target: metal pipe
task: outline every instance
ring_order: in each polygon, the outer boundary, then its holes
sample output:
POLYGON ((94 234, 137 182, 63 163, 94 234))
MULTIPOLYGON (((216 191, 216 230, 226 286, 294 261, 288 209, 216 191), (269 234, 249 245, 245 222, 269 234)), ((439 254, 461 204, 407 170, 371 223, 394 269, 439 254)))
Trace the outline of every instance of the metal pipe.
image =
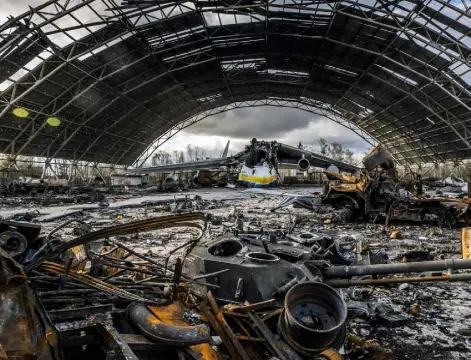
MULTIPOLYGON (((172 319, 168 319, 166 323, 159 319, 153 311, 143 304, 137 303, 132 303, 127 308, 126 313, 132 325, 139 329, 145 337, 157 343, 171 346, 184 347, 209 342, 210 336, 210 329, 204 324, 193 326, 188 326, 178 320, 172 319)), ((172 313, 171 315, 178 316, 172 313)))
POLYGON ((455 270, 464 269, 471 269, 471 259, 448 259, 446 260, 403 263, 389 264, 364 265, 344 266, 332 266, 323 271, 323 275, 325 279, 340 278, 349 278, 354 276, 373 275, 420 272, 431 271, 445 271, 451 269, 455 270))
POLYGON ((453 282, 462 282, 471 281, 471 276, 470 272, 465 274, 449 274, 438 276, 411 277, 409 278, 397 278, 375 279, 358 280, 354 279, 334 279, 325 281, 326 284, 331 286, 335 288, 346 288, 352 286, 368 286, 381 285, 401 283, 424 282, 448 281, 453 282))

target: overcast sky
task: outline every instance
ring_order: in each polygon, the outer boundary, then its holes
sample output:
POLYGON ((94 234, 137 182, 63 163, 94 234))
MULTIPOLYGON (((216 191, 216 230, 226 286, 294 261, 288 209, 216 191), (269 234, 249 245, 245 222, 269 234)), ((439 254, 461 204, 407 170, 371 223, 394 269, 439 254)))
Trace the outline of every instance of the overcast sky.
POLYGON ((244 145, 248 144, 252 138, 269 141, 274 140, 292 145, 297 145, 299 141, 306 145, 317 143, 322 136, 329 142, 339 142, 348 147, 355 153, 363 155, 371 146, 352 131, 328 119, 300 110, 286 108, 268 107, 248 108, 238 109, 209 117, 185 129, 161 146, 161 149, 169 151, 184 150, 188 143, 205 148, 210 155, 221 154, 229 138, 231 140, 230 151, 234 153, 243 149, 244 145))

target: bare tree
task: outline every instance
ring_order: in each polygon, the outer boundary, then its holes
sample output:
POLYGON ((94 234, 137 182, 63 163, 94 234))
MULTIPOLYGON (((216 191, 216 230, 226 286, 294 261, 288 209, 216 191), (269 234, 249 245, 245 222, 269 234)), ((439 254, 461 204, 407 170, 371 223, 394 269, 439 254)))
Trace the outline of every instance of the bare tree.
POLYGON ((336 142, 328 143, 324 138, 320 138, 317 142, 305 147, 311 151, 320 153, 322 155, 333 159, 339 161, 345 162, 351 164, 355 162, 353 158, 354 153, 350 149, 345 147, 340 143, 336 142))
POLYGON ((187 145, 186 153, 188 161, 195 161, 194 147, 190 144, 187 145))
POLYGON ((155 152, 152 158, 152 164, 153 166, 166 165, 171 163, 170 158, 170 154, 167 152, 162 150, 158 150, 160 151, 155 152))
POLYGON ((185 153, 183 151, 179 151, 177 155, 176 156, 175 162, 177 163, 181 163, 185 162, 185 153))

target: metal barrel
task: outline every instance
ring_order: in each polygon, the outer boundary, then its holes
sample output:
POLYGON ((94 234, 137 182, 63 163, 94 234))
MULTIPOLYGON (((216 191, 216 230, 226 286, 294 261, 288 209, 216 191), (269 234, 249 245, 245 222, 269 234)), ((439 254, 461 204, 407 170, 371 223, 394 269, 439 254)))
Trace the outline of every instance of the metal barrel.
POLYGON ((291 288, 286 295, 284 304, 285 306, 280 325, 283 327, 281 332, 286 341, 296 349, 298 349, 303 353, 315 353, 323 350, 331 346, 335 341, 342 330, 347 316, 347 308, 345 302, 338 292, 331 287, 323 283, 315 282, 302 282, 291 288))
POLYGON ((456 270, 463 269, 471 269, 471 259, 448 259, 446 260, 404 263, 388 264, 363 265, 343 266, 332 266, 324 270, 323 273, 324 278, 328 279, 337 278, 349 278, 355 276, 388 274, 401 273, 409 273, 431 271, 444 271, 450 269, 456 270))

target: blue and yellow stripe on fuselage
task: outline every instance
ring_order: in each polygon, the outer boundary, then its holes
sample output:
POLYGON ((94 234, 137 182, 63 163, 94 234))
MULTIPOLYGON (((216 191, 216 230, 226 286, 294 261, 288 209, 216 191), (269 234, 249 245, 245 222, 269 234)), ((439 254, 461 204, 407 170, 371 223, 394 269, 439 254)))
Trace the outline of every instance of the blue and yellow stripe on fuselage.
POLYGON ((243 168, 239 175, 238 179, 242 186, 260 188, 266 187, 277 186, 278 182, 278 178, 276 174, 272 175, 268 169, 264 167, 257 167, 253 169, 243 168))

